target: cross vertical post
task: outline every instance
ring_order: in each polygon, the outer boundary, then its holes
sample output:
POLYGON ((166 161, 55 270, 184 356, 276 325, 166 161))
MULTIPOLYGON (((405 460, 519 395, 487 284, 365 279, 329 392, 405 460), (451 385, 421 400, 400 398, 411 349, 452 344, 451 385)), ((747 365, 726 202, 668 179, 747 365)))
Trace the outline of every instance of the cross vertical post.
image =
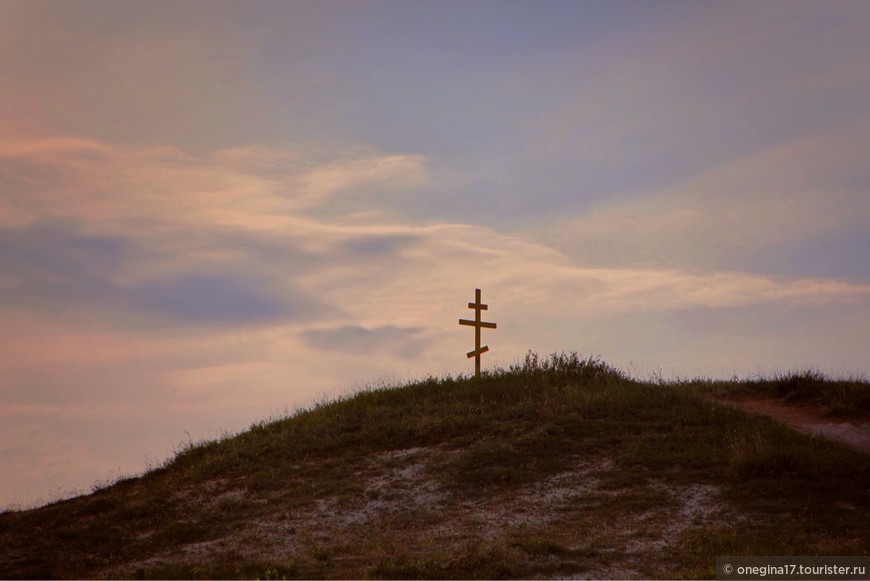
POLYGON ((481 328, 489 328, 493 329, 497 328, 496 323, 481 321, 481 310, 488 310, 488 305, 481 303, 481 289, 475 289, 475 303, 468 303, 468 308, 475 310, 475 320, 460 319, 458 324, 475 327, 475 350, 467 353, 468 358, 475 357, 475 376, 479 378, 480 372, 480 356, 489 350, 488 346, 481 346, 481 328))

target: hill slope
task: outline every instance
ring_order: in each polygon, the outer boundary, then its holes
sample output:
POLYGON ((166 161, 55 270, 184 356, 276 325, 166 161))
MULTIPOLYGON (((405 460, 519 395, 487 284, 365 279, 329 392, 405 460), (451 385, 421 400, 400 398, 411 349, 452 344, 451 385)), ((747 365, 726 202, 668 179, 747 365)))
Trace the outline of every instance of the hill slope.
POLYGON ((812 374, 757 382, 689 382, 670 385, 633 381, 601 362, 563 355, 543 361, 531 354, 522 366, 474 378, 431 379, 399 388, 370 390, 275 421, 256 425, 236 437, 190 446, 161 468, 88 495, 33 510, 0 514, 0 577, 257 577, 434 578, 509 577, 711 577, 716 554, 795 554, 866 555, 870 546, 870 457, 838 444, 801 434, 767 418, 753 415, 710 398, 758 392, 808 398, 817 397, 865 414, 870 393, 867 382, 831 382, 812 374))

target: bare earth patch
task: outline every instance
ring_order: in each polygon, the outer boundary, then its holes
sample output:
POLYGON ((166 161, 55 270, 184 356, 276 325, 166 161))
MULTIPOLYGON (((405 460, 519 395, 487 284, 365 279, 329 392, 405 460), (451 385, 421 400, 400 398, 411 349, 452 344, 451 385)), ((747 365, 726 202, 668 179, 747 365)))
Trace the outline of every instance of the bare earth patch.
MULTIPOLYGON (((434 560, 475 543, 499 543, 530 559, 549 559, 561 569, 548 576, 583 578, 647 577, 656 567, 665 549, 675 545, 685 531, 736 517, 736 511, 721 500, 719 487, 705 484, 674 484, 658 478, 635 479, 628 485, 614 480, 615 464, 610 458, 574 458, 574 463, 553 476, 507 491, 467 499, 440 484, 437 471, 457 451, 433 447, 393 451, 376 456, 352 477, 360 483, 363 493, 323 498, 307 508, 289 513, 281 510, 261 515, 223 538, 178 546, 172 551, 105 573, 130 576, 138 570, 166 564, 202 562, 226 554, 265 561, 295 559, 345 561, 348 565, 376 561, 379 552, 388 556, 396 551, 425 556, 429 552, 434 560), (523 553, 538 546, 542 538, 558 540, 558 557, 523 553), (608 507, 612 518, 600 521, 601 507, 608 507)), ((218 511, 221 501, 263 502, 242 489, 233 489, 211 499, 218 511)))

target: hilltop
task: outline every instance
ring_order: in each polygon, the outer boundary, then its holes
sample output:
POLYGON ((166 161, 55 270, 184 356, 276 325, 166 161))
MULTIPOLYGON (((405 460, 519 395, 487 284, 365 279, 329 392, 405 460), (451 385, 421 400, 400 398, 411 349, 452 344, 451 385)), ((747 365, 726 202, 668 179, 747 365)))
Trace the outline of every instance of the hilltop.
POLYGON ((162 467, 83 496, 36 509, 0 514, 0 577, 212 578, 217 577, 298 578, 713 577, 714 556, 730 554, 787 555, 867 555, 870 547, 870 456, 838 443, 800 433, 772 419, 744 411, 726 400, 764 396, 788 403, 807 402, 825 412, 865 420, 870 410, 870 384, 863 380, 835 381, 810 373, 747 381, 638 381, 596 359, 560 354, 543 360, 530 353, 523 364, 473 377, 431 378, 401 387, 370 389, 304 410, 285 418, 259 423, 240 435, 186 446, 162 467))

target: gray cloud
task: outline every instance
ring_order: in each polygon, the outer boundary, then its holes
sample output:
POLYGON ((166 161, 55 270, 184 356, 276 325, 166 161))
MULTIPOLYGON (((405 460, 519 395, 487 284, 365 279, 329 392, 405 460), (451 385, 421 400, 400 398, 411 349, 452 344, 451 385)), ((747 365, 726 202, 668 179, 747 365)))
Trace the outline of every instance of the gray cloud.
MULTIPOLYGON (((115 236, 81 234, 73 225, 60 222, 43 222, 28 227, 0 229, 0 265, 2 269, 0 293, 6 306, 19 306, 44 312, 67 311, 73 306, 106 309, 117 312, 146 314, 181 323, 257 323, 287 320, 309 320, 323 312, 323 304, 285 283, 281 285, 281 295, 273 290, 271 280, 248 274, 242 262, 225 264, 220 271, 212 264, 192 268, 184 273, 131 284, 120 284, 114 280, 123 267, 128 269, 146 253, 134 241, 115 236)), ((290 247, 272 247, 272 253, 283 252, 289 264, 301 254, 290 247)), ((156 254, 152 248, 147 253, 156 254)))
POLYGON ((265 293, 254 281, 226 275, 202 274, 187 274, 170 280, 145 284, 120 294, 119 298, 139 310, 176 319, 198 322, 253 322, 302 317, 307 319, 312 313, 312 304, 306 305, 304 300, 292 301, 280 300, 265 293))
POLYGON ((415 358, 425 348, 429 341, 421 336, 424 330, 420 327, 402 327, 390 325, 386 325, 370 328, 354 325, 347 325, 325 329, 314 329, 303 332, 302 337, 306 345, 315 349, 345 353, 364 354, 374 353, 380 351, 387 351, 406 359, 415 358))
POLYGON ((48 221, 25 227, 0 229, 0 266, 7 272, 25 272, 32 276, 46 275, 66 279, 99 277, 116 270, 126 258, 130 249, 128 241, 117 236, 80 234, 74 224, 57 221, 48 221))
POLYGON ((382 235, 371 235, 357 236, 340 244, 337 250, 339 255, 345 258, 382 258, 400 253, 408 248, 421 243, 423 238, 419 235, 407 234, 386 234, 382 235))

